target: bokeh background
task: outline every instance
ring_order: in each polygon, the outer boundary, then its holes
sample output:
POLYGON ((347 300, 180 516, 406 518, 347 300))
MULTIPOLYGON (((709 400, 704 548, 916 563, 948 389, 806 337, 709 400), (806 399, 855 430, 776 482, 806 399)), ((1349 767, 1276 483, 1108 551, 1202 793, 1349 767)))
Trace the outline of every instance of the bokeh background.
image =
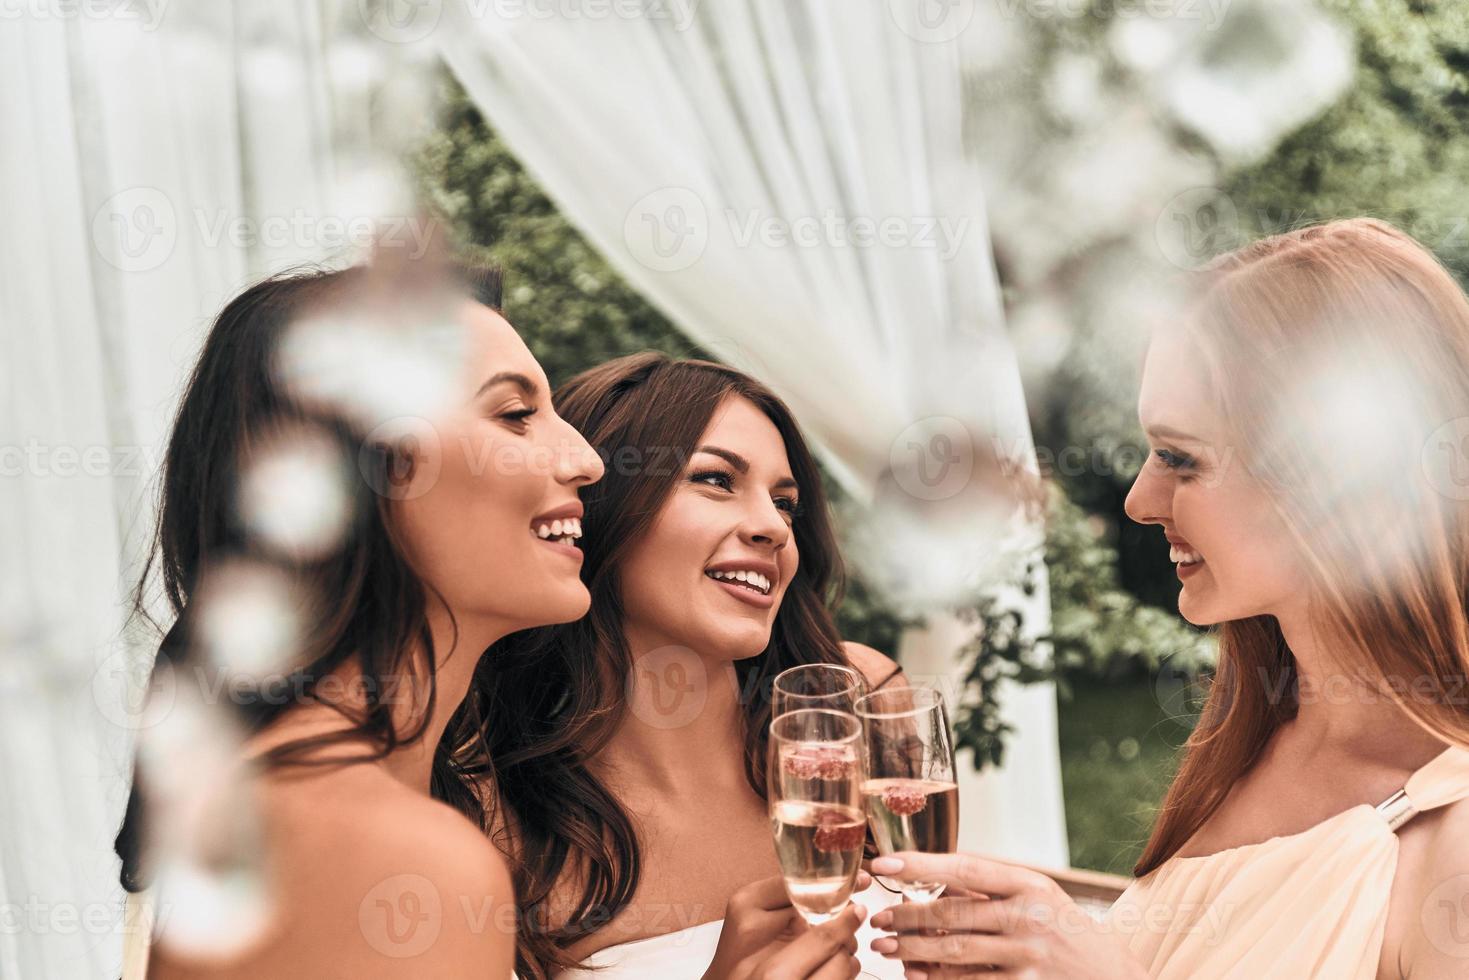
POLYGON ((845 635, 899 658, 918 679, 944 683, 966 767, 961 845, 1021 860, 1128 874, 1208 685, 1213 640, 1176 615, 1177 582, 1161 533, 1129 523, 1121 505, 1146 452, 1134 406, 1149 326, 1176 312, 1172 278, 1254 238, 1343 216, 1379 216, 1414 234, 1465 282, 1469 262, 1469 5, 1449 0, 862 0, 428 0, 23 0, 0 12, 0 379, 0 980, 114 976, 124 928, 112 840, 126 797, 157 637, 128 628, 126 609, 149 543, 158 461, 177 397, 212 315, 248 282, 292 265, 361 261, 375 243, 441 233, 504 267, 508 316, 556 382, 611 357, 646 349, 732 361, 777 388, 822 449, 852 577, 838 616, 845 635), (1044 514, 1014 544, 982 521, 956 529, 883 485, 913 489, 895 451, 925 414, 977 437, 970 463, 1015 463, 1041 477, 1044 514), (674 269, 634 238, 647 222, 684 233, 686 204, 787 221, 833 207, 855 218, 955 219, 969 230, 954 256, 900 247, 745 247, 712 237, 705 258, 674 269), (1018 558, 992 579, 971 582, 969 558, 1018 558))

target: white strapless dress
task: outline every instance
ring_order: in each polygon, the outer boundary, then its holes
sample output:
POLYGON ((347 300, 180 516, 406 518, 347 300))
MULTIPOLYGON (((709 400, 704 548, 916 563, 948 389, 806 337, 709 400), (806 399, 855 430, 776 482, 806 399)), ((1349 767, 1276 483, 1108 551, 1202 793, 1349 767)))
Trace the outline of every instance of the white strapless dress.
MULTIPOLYGON (((555 980, 693 980, 700 977, 713 959, 723 923, 721 919, 650 938, 614 945, 593 953, 576 968, 556 974, 555 980)), ((903 963, 872 952, 871 941, 887 934, 865 923, 857 931, 858 957, 862 966, 861 977, 877 980, 903 980, 903 963)), ((901 895, 891 893, 875 882, 869 888, 854 897, 871 915, 901 901, 901 895)))

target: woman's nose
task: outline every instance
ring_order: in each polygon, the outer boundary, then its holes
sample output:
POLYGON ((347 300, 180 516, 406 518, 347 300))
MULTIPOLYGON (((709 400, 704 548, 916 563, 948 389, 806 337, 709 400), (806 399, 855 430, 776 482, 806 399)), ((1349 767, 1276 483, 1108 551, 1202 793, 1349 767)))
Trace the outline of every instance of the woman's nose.
POLYGON ((605 466, 599 454, 573 426, 565 422, 565 432, 557 447, 557 478, 559 482, 581 486, 594 483, 601 479, 605 471, 605 466))
POLYGON ((742 536, 752 543, 772 544, 777 548, 783 547, 790 539, 791 529, 783 513, 776 505, 774 501, 767 500, 762 503, 758 502, 754 504, 741 529, 742 536))
POLYGON ((1129 518, 1138 524, 1160 524, 1166 522, 1171 502, 1171 495, 1166 481, 1152 474, 1150 465, 1145 464, 1136 479, 1125 500, 1124 509, 1129 518))

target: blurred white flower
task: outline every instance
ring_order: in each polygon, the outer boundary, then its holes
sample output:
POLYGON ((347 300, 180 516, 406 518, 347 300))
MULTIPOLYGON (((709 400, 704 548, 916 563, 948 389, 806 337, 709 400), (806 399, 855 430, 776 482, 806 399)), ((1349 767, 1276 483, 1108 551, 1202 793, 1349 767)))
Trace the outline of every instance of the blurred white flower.
MULTIPOLYGON (((320 316, 293 324, 284 338, 277 357, 277 372, 283 383, 304 400, 333 408, 368 432, 401 418, 430 419, 441 417, 456 400, 467 358, 467 339, 463 325, 446 317, 415 324, 399 324, 389 317, 373 318, 368 315, 320 316)), ((424 315, 433 316, 433 307, 427 307, 424 315)))
POLYGON ((1154 94, 1181 122, 1204 137, 1224 158, 1239 164, 1267 153, 1277 140, 1330 105, 1350 82, 1355 60, 1349 34, 1308 0, 1236 0, 1221 23, 1212 28, 1202 19, 1176 16, 1119 18, 1110 37, 1115 54, 1133 69, 1150 76, 1154 94))
POLYGON ((238 503, 239 517, 255 539, 281 554, 306 560, 324 557, 339 547, 352 516, 351 473, 337 445, 322 432, 301 428, 279 434, 252 452, 242 466, 238 503))
POLYGON ((231 955, 255 943, 262 936, 270 913, 263 869, 263 841, 250 767, 243 760, 243 738, 226 702, 210 695, 202 683, 178 683, 163 719, 139 734, 139 776, 145 783, 149 807, 146 858, 156 886, 157 941, 182 954, 207 957, 231 955))
POLYGON ((265 565, 235 560, 209 568, 192 603, 194 640, 208 665, 227 679, 243 677, 256 680, 286 671, 293 662, 301 632, 299 605, 284 574, 265 565))

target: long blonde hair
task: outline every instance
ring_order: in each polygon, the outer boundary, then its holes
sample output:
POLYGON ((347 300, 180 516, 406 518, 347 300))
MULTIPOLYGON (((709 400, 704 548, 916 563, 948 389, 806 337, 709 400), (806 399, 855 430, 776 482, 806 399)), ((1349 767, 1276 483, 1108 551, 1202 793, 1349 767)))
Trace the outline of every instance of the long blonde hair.
MULTIPOLYGON (((1298 549, 1312 607, 1325 634, 1341 641, 1336 666, 1398 704, 1415 723, 1445 742, 1469 747, 1469 711, 1464 681, 1469 672, 1469 475, 1458 470, 1469 465, 1469 299, 1434 256, 1408 236, 1382 221, 1354 218, 1264 238, 1216 261, 1201 274, 1204 290, 1183 327, 1202 356, 1237 459, 1264 488, 1298 549)), ((1206 703, 1134 873, 1145 876, 1178 851, 1224 800, 1230 786, 1251 767, 1278 727, 1295 715, 1300 699, 1295 662, 1274 616, 1258 616, 1218 626, 1219 663, 1206 703)))

